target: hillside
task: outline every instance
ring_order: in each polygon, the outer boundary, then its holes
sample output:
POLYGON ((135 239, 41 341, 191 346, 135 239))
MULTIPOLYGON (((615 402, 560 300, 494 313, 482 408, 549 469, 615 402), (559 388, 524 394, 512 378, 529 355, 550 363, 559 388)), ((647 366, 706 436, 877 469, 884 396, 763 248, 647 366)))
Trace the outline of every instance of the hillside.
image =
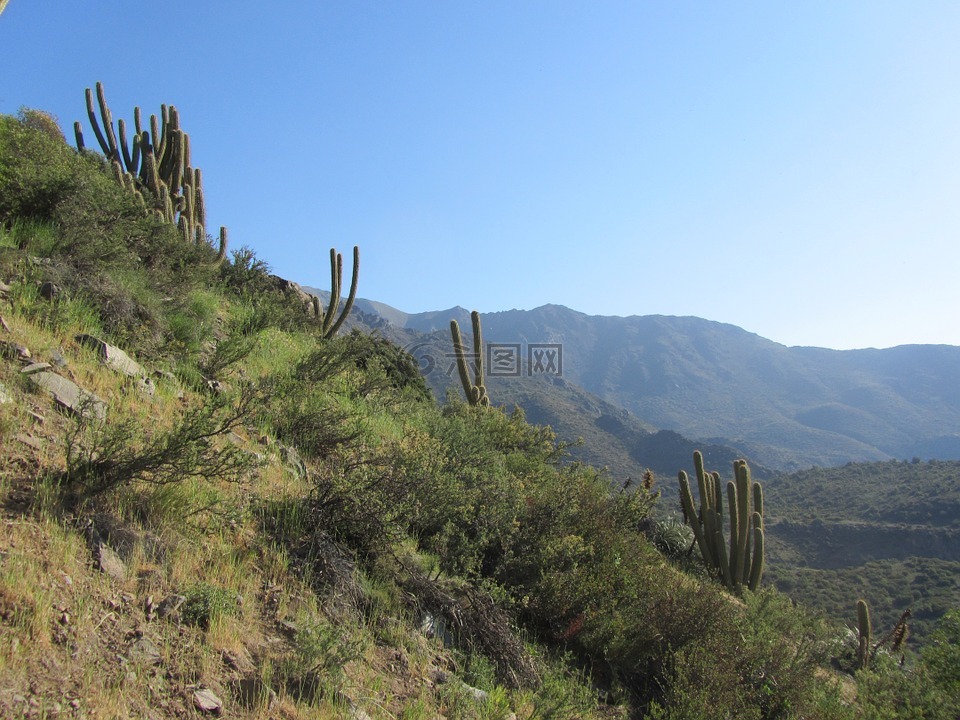
MULTIPOLYGON (((553 343, 563 345, 563 378, 657 428, 675 431, 698 442, 710 442, 738 448, 758 464, 789 471, 816 465, 829 466, 850 462, 913 457, 960 460, 960 348, 949 346, 905 346, 881 350, 834 351, 820 348, 786 347, 731 325, 690 317, 648 316, 615 317, 589 316, 555 304, 528 311, 515 310, 484 314, 484 338, 491 343, 553 343)), ((443 330, 452 318, 463 323, 468 314, 462 307, 445 311, 415 314, 388 312, 383 317, 420 332, 443 330)))
POLYGON ((960 605, 960 462, 911 460, 846 465, 838 468, 817 468, 772 478, 767 483, 771 566, 770 581, 787 594, 837 618, 848 616, 858 597, 869 597, 877 618, 890 628, 904 610, 912 609, 914 638, 921 643, 947 609, 960 605))
MULTIPOLYGON (((227 252, 227 234, 206 235, 199 173, 189 173, 169 116, 141 141, 146 163, 69 148, 53 118, 37 110, 0 118, 0 556, 0 713, 3 717, 168 718, 553 718, 772 718, 954 717, 960 706, 954 675, 960 653, 960 611, 945 616, 930 647, 901 667, 880 645, 858 654, 837 628, 801 610, 773 588, 731 591, 684 555, 688 537, 650 517, 658 498, 641 486, 625 492, 593 466, 565 461, 563 446, 551 430, 497 407, 433 400, 411 355, 382 337, 348 326, 358 280, 334 250, 330 259, 345 302, 315 303, 245 247, 227 252)), ((762 567, 762 540, 753 547, 762 567)))

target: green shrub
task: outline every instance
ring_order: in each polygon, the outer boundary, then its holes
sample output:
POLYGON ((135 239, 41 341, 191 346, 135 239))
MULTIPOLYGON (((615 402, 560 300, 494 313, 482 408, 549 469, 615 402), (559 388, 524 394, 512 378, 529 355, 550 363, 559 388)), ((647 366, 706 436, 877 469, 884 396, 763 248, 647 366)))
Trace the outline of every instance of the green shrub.
POLYGON ((205 582, 201 582, 185 590, 184 595, 185 599, 180 610, 180 617, 185 624, 197 626, 203 629, 208 629, 217 618, 228 615, 234 615, 237 611, 237 602, 236 597, 226 590, 205 582))
POLYGON ((23 109, 17 118, 10 116, 0 116, 0 225, 18 219, 48 220, 53 218, 56 207, 80 187, 84 173, 84 161, 66 145, 61 133, 59 138, 32 122, 37 111, 23 109))
POLYGON ((216 442, 238 427, 253 419, 255 406, 262 401, 259 390, 245 385, 236 397, 217 395, 186 411, 169 430, 147 428, 138 418, 117 422, 78 413, 66 440, 67 467, 59 482, 72 496, 91 497, 124 485, 141 482, 159 485, 179 482, 188 477, 199 477, 209 480, 241 481, 256 465, 255 458, 232 444, 216 442))

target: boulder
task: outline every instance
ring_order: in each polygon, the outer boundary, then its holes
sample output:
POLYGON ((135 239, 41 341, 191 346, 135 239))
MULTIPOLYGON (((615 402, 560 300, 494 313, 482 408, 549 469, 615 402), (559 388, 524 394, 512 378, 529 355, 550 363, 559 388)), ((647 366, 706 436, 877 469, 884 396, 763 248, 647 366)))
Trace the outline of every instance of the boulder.
POLYGON ((126 567, 123 561, 117 553, 106 544, 100 543, 94 547, 93 552, 97 569, 103 572, 119 582, 123 582, 126 578, 126 567))
POLYGON ((193 697, 195 707, 203 713, 220 714, 223 708, 223 702, 211 689, 201 689, 194 692, 193 697))
POLYGON ((95 395, 81 388, 70 380, 49 371, 41 371, 28 376, 33 383, 50 394, 59 407, 69 412, 90 418, 103 419, 106 414, 106 403, 95 395))
POLYGON ((95 350, 103 363, 115 371, 131 377, 140 377, 145 375, 145 370, 122 350, 88 334, 81 334, 76 336, 76 340, 82 344, 95 350))

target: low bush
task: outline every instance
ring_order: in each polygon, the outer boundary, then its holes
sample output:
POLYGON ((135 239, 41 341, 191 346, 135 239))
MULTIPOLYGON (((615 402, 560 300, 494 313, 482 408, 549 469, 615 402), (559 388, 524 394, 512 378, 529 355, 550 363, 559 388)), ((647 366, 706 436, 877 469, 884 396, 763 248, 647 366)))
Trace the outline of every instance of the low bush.
POLYGON ((260 392, 252 386, 243 386, 236 396, 216 395, 201 404, 186 411, 170 429, 147 428, 140 419, 131 419, 115 422, 79 412, 66 439, 67 467, 59 482, 68 493, 80 498, 89 498, 131 483, 142 482, 160 485, 178 482, 190 477, 201 477, 207 480, 241 481, 257 465, 254 457, 229 442, 221 442, 231 431, 254 419, 254 408, 263 400, 260 392))

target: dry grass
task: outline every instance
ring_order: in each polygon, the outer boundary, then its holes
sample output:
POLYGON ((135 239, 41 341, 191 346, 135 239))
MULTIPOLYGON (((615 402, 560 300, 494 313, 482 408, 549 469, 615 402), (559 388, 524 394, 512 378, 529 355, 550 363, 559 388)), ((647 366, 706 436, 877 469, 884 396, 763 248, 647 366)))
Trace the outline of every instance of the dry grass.
MULTIPOLYGON (((211 688, 224 702, 223 718, 343 718, 355 706, 374 718, 488 717, 479 710, 463 715, 464 700, 451 686, 435 683, 434 678, 457 668, 450 651, 423 636, 396 586, 352 572, 350 592, 318 590, 282 544, 264 535, 254 510, 268 501, 286 501, 296 523, 296 502, 310 494, 311 482, 284 465, 284 447, 255 427, 241 427, 230 442, 263 458, 261 466, 241 483, 192 478, 164 486, 136 484, 114 488, 77 506, 64 506, 55 480, 66 468, 65 438, 76 421, 55 409, 49 397, 33 391, 19 374, 20 364, 0 359, 0 381, 13 399, 0 405, 0 437, 4 453, 0 469, 0 717, 197 718, 192 692, 201 687, 211 688), (188 622, 183 611, 161 617, 160 604, 176 596, 200 597, 206 593, 219 604, 206 622, 188 622), (115 579, 97 569, 86 528, 91 523, 125 563, 125 578, 115 579), (264 684, 253 696, 241 689, 241 682, 264 684), (19 434, 28 434, 32 442, 19 442, 19 434)), ((49 328, 13 310, 3 311, 11 332, 0 337, 31 348, 35 360, 49 360, 56 349, 68 360, 62 373, 108 403, 108 423, 135 422, 147 434, 171 429, 189 406, 204 400, 169 377, 155 377, 156 395, 145 395, 128 379, 105 368, 94 353, 73 339, 85 326, 49 328)), ((305 339, 270 330, 245 363, 247 377, 264 376, 280 363, 292 364, 306 351, 305 339)), ((407 437, 384 419, 383 435, 400 450, 424 439, 407 437)))

